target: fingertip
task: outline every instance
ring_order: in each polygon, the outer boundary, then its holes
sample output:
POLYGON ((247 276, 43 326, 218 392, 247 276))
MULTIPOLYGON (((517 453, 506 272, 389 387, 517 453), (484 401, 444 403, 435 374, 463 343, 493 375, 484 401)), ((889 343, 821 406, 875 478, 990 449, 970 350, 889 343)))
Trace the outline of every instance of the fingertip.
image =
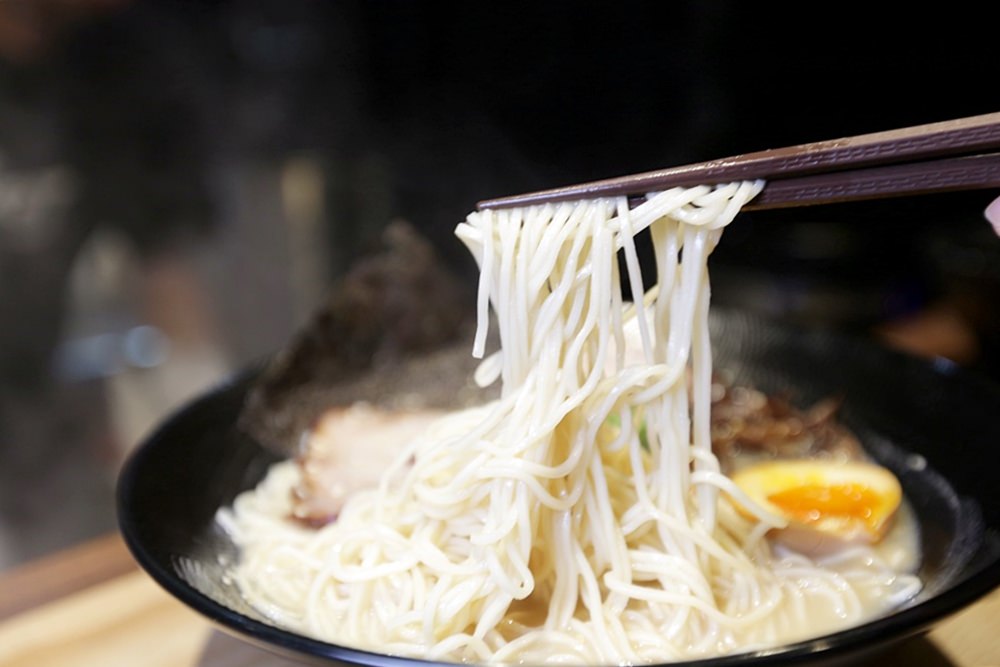
POLYGON ((985 217, 991 224, 995 232, 1000 236, 1000 197, 999 197, 989 204, 985 211, 985 217))

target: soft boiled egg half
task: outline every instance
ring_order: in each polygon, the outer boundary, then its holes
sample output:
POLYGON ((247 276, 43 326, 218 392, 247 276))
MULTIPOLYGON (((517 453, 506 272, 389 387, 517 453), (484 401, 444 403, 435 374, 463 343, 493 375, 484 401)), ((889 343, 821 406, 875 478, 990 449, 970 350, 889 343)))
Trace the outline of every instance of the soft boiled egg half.
POLYGON ((888 470, 875 464, 857 461, 845 462, 817 460, 775 460, 746 467, 733 474, 732 481, 752 499, 768 511, 787 520, 787 527, 774 531, 774 538, 795 550, 807 553, 820 553, 839 548, 851 543, 875 544, 884 537, 902 500, 902 491, 898 479, 888 470))

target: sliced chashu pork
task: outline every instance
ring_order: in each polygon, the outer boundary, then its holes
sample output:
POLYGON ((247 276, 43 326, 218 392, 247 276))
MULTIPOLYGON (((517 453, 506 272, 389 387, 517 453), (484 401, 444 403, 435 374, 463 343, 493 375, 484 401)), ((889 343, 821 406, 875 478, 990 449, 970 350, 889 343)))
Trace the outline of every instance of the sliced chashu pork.
POLYGON ((329 409, 321 417, 308 435, 303 454, 298 459, 302 479, 293 491, 293 513, 296 519, 315 526, 324 525, 337 517, 346 499, 355 492, 376 486, 382 475, 401 454, 405 446, 423 433, 444 412, 432 410, 386 410, 363 402, 349 406, 329 409))

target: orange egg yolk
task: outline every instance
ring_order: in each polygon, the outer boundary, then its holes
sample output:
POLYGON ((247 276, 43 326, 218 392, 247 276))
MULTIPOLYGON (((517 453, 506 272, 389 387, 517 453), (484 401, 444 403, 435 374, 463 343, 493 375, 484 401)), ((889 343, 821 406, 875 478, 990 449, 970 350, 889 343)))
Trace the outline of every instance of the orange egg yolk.
POLYGON ((813 523, 825 518, 835 516, 853 519, 863 522, 873 529, 877 528, 874 509, 880 502, 878 494, 865 485, 849 483, 832 485, 805 485, 793 487, 767 496, 768 500, 778 507, 789 516, 803 523, 813 523))

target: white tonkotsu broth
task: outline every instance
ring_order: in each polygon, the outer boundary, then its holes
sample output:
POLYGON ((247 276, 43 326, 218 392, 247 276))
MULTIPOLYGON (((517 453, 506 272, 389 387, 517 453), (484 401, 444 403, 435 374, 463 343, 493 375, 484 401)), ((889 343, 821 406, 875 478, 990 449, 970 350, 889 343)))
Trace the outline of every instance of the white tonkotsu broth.
POLYGON ((784 521, 752 504, 723 473, 711 449, 709 419, 712 362, 708 330, 709 287, 707 260, 726 225, 763 185, 757 181, 714 187, 678 188, 652 195, 634 210, 623 197, 474 213, 455 232, 473 253, 481 269, 475 354, 482 356, 492 305, 502 350, 479 367, 478 381, 501 380, 502 396, 491 404, 446 415, 402 450, 377 487, 350 496, 336 522, 312 531, 287 520, 297 469, 292 463, 277 464, 259 488, 244 494, 218 516, 243 552, 234 576, 248 602, 274 623, 323 640, 385 653, 454 661, 546 663, 622 663, 679 660, 769 647, 851 626, 911 598, 921 583, 870 548, 859 547, 819 561, 771 547, 763 534, 784 521), (632 237, 648 227, 654 244, 658 284, 646 290, 632 237), (640 303, 623 302, 617 257, 622 252, 631 293, 647 295, 640 303), (637 329, 641 349, 625 350, 628 329, 637 329), (734 508, 734 499, 757 514, 753 521, 734 508))

